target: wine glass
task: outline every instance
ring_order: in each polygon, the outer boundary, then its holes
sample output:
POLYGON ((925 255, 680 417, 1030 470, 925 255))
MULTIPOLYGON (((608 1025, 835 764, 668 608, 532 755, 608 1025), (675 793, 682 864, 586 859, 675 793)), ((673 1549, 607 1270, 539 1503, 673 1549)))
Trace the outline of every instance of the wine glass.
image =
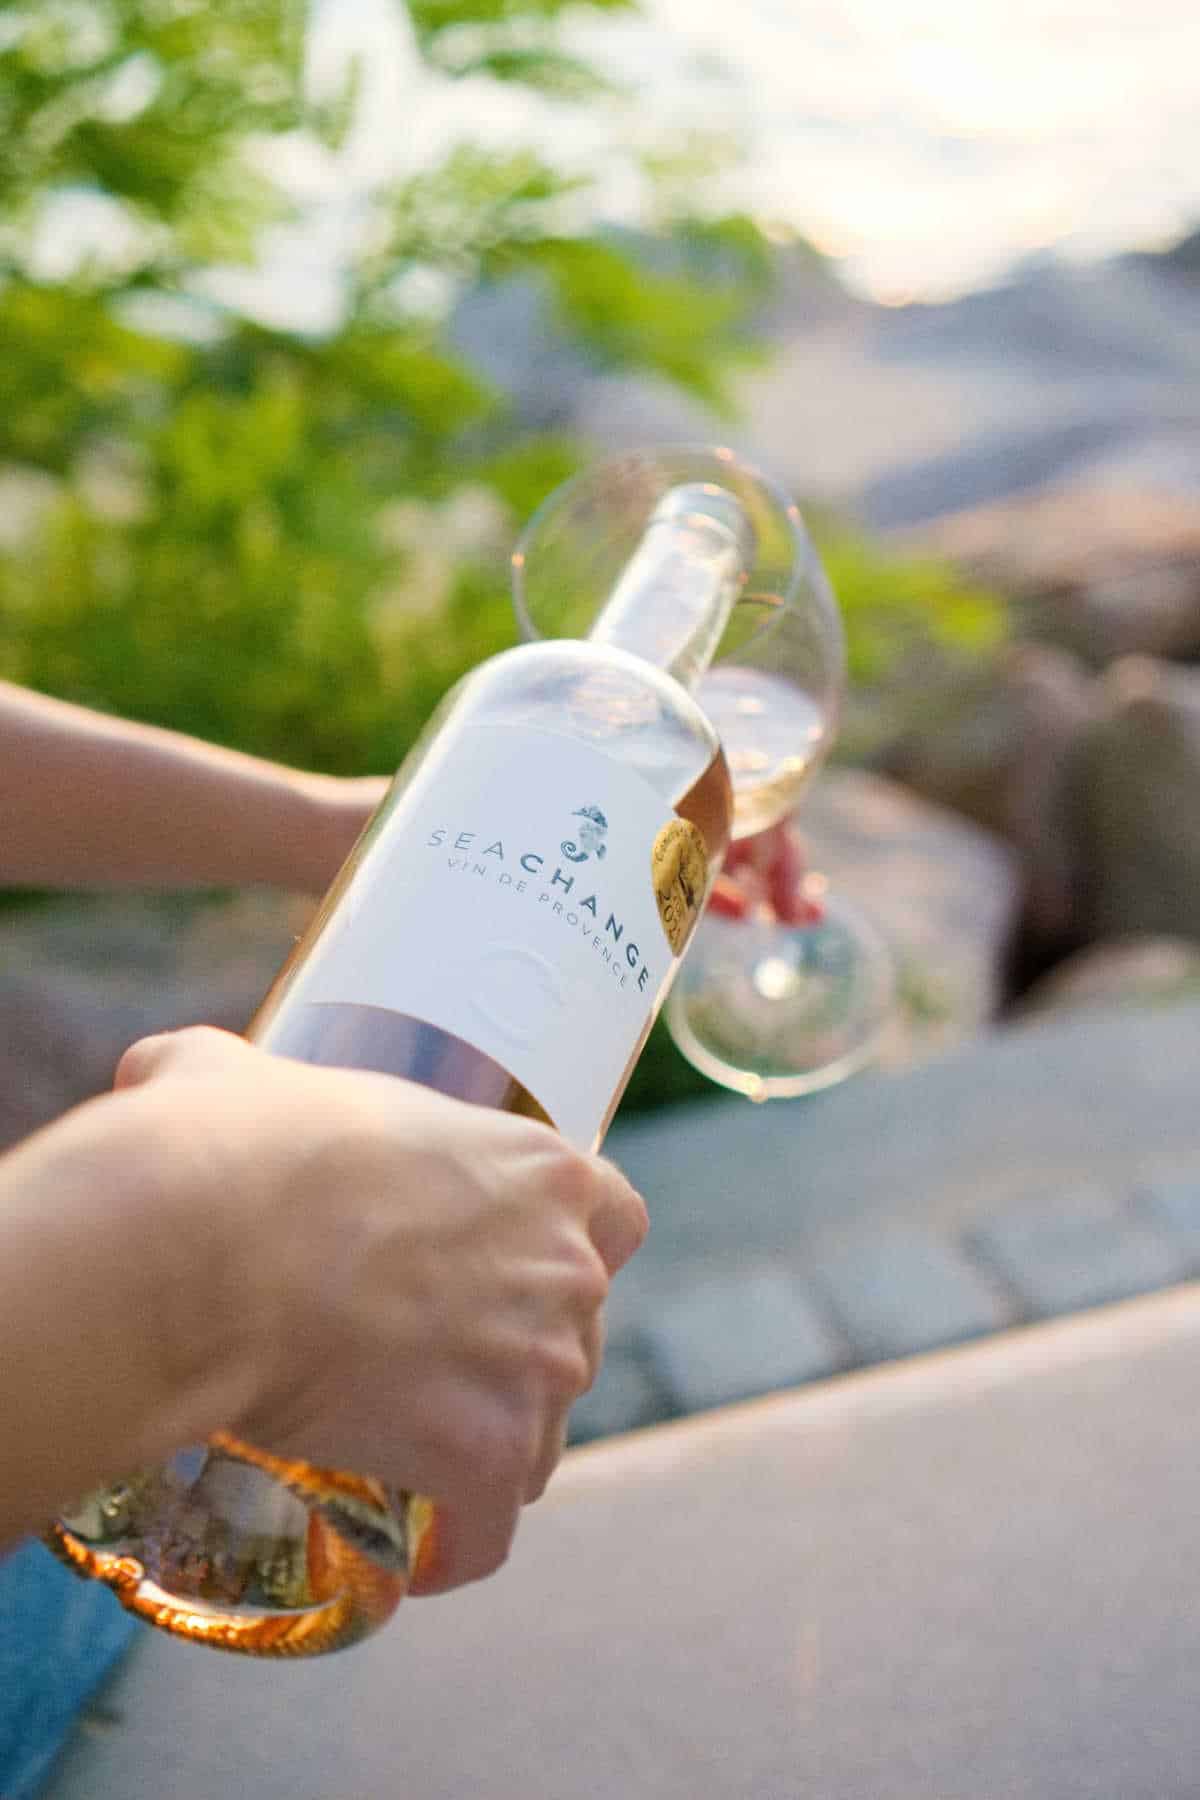
MULTIPOLYGON (((514 603, 524 637, 585 637, 622 575, 656 507, 671 490, 699 482, 731 496, 751 530, 754 557, 714 655, 692 690, 722 741, 733 790, 733 839, 747 840, 790 818, 835 738, 845 675, 844 637, 836 601, 795 502, 771 480, 727 448, 683 447, 631 451, 598 464, 550 495, 527 529, 513 558, 514 603)), ((866 917, 830 892, 819 872, 805 877, 808 923, 787 923, 763 902, 737 920, 708 913, 696 929, 666 1007, 667 1026, 680 1051, 705 1077, 756 1100, 805 1094, 842 1080, 873 1058, 895 1003, 893 965, 887 946, 866 917)))

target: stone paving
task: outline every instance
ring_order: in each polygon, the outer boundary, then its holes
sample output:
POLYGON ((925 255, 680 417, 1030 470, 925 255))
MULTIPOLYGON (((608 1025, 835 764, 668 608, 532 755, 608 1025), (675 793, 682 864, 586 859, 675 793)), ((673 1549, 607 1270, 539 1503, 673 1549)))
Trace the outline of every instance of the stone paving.
POLYGON ((651 1237, 614 1292, 605 1370, 572 1416, 572 1438, 582 1441, 1159 1288, 1200 1274, 1200 1006, 1190 1005, 1144 1013, 1098 1013, 1007 1030, 904 1076, 869 1075, 814 1100, 756 1106, 724 1099, 616 1126, 608 1148, 646 1195, 652 1219, 651 1237))

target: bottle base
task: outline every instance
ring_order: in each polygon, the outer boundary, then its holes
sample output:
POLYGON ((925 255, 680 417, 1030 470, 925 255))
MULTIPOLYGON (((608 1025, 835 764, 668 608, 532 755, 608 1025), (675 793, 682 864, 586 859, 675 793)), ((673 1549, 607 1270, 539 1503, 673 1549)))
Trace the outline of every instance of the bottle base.
POLYGON ((412 1568, 432 1517, 429 1503, 366 1478, 319 1470, 269 1455, 223 1434, 203 1448, 181 1452, 165 1468, 107 1487, 47 1528, 47 1546, 80 1576, 104 1581, 131 1614, 186 1641, 241 1654, 273 1658, 304 1658, 348 1648, 386 1623, 407 1591, 412 1568))

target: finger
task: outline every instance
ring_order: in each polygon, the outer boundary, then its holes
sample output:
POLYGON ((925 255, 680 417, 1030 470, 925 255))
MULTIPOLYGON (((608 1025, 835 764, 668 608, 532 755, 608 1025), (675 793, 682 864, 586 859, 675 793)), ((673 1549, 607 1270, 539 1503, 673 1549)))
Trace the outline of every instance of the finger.
POLYGON ((214 1028, 201 1026, 159 1034, 140 1040, 126 1050, 118 1063, 114 1078, 114 1088, 121 1089, 139 1086, 168 1074, 193 1075, 225 1071, 242 1056, 252 1054, 250 1046, 235 1034, 214 1028))
POLYGON ((561 1458, 567 1442, 570 1410, 575 1401, 593 1385, 599 1373, 603 1359, 606 1331, 603 1309, 596 1311, 580 1328, 579 1337, 586 1364, 586 1379, 577 1392, 566 1397, 558 1405, 549 1405, 540 1447, 525 1489, 524 1499, 527 1504, 538 1500, 544 1492, 561 1458))
POLYGON ((781 822, 756 834, 746 841, 746 863, 767 881, 778 857, 781 841, 787 837, 789 828, 786 822, 781 822))
POLYGON ((587 1369, 586 1385, 581 1392, 587 1392, 594 1383, 599 1373, 603 1359, 606 1337, 606 1317, 603 1309, 599 1309, 586 1323, 581 1332, 581 1341, 585 1356, 587 1369))
POLYGON ((527 1505, 540 1499, 561 1459, 566 1443, 568 1427, 568 1411, 563 1407, 547 1424, 539 1454, 526 1487, 524 1498, 527 1505))
POLYGON ((802 923, 806 915, 806 902, 803 890, 805 859, 802 847, 796 834, 789 830, 779 832, 773 847, 773 853, 767 875, 769 900, 776 917, 784 924, 802 923))
POLYGON ((743 889, 726 874, 722 874, 715 883, 709 902, 710 910, 718 916, 734 919, 744 918, 749 909, 749 899, 743 889))
POLYGON ((521 1504, 516 1496, 503 1499, 489 1493, 475 1505, 436 1506, 433 1524, 417 1558, 409 1592, 416 1598, 445 1592, 491 1575, 506 1561, 515 1535, 521 1504))
POLYGON ((644 1240, 649 1228, 649 1220, 644 1201, 612 1164, 598 1160, 595 1166, 601 1182, 601 1193, 588 1218, 588 1230, 593 1244, 611 1277, 630 1260, 644 1240))

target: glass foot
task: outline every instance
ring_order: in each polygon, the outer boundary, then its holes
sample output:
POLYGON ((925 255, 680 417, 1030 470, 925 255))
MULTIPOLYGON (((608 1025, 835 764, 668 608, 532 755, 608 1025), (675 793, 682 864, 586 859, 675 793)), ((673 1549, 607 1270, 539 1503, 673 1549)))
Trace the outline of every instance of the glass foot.
POLYGON ((840 899, 828 898, 821 922, 806 926, 783 926, 774 921, 729 920, 709 915, 698 928, 667 1005, 667 1024, 680 1052, 705 1076, 756 1101, 802 1096, 836 1084, 867 1065, 878 1052, 895 1004, 895 972, 890 950, 870 922, 840 899))

